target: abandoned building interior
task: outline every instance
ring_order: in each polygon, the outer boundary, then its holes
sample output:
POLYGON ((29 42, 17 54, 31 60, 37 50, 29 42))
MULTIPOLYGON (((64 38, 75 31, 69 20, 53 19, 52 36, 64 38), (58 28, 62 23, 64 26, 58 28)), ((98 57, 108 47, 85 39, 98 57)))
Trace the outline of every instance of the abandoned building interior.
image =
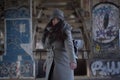
POLYGON ((39 78, 40 80, 44 79, 45 75, 45 73, 42 68, 46 58, 46 54, 50 52, 49 51, 43 48, 43 46, 41 40, 44 28, 46 27, 46 25, 49 21, 50 16, 52 13, 53 9, 58 8, 64 12, 65 19, 72 27, 72 36, 74 40, 79 44, 77 44, 78 52, 77 67, 74 72, 74 75, 80 77, 100 77, 104 78, 114 76, 120 77, 120 0, 0 0, 0 80, 11 78, 39 78))

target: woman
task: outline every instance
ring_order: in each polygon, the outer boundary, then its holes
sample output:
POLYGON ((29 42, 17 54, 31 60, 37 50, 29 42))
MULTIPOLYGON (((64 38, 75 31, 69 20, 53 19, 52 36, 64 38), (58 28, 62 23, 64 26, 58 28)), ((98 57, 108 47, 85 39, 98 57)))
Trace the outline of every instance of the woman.
POLYGON ((77 66, 77 65, 74 52, 74 48, 72 40, 71 31, 72 27, 66 22, 64 20, 64 16, 62 11, 58 9, 56 9, 52 12, 54 13, 51 15, 50 21, 46 27, 44 31, 42 40, 44 48, 48 49, 51 51, 47 54, 47 58, 45 63, 43 67, 43 68, 46 72, 46 80, 74 80, 74 70, 77 66))

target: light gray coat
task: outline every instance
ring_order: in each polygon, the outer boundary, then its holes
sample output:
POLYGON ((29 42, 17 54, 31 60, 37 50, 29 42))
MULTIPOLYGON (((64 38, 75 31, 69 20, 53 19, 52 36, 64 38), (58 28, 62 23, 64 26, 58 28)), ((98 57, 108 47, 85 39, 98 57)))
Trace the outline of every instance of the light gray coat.
POLYGON ((65 31, 68 36, 66 40, 64 42, 60 41, 55 41, 51 44, 53 45, 49 45, 48 41, 49 43, 49 41, 46 37, 46 40, 44 46, 47 50, 48 48, 50 52, 48 52, 46 61, 45 62, 44 66, 46 66, 46 75, 45 80, 48 80, 49 75, 51 67, 53 61, 54 59, 54 65, 55 63, 53 73, 53 79, 51 80, 74 80, 74 72, 70 67, 70 62, 74 62, 76 63, 75 55, 74 50, 74 48, 72 40, 71 30, 71 26, 69 24, 65 23, 64 27, 68 27, 67 28, 65 31), (53 49, 50 48, 53 47, 53 49))

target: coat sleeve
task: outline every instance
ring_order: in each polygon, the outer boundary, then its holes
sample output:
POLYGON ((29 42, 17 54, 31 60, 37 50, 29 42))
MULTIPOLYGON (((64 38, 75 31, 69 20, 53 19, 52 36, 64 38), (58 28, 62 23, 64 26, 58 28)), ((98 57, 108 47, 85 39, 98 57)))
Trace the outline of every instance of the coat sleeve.
POLYGON ((48 34, 47 36, 48 32, 47 34, 48 31, 45 29, 42 36, 42 46, 43 44, 44 49, 49 49, 50 47, 49 41, 48 38, 48 34))
POLYGON ((71 29, 66 29, 65 32, 67 35, 67 37, 64 42, 66 50, 68 54, 70 61, 71 62, 75 62, 76 64, 76 60, 75 56, 76 58, 74 51, 73 40, 72 42, 73 39, 72 38, 71 29))

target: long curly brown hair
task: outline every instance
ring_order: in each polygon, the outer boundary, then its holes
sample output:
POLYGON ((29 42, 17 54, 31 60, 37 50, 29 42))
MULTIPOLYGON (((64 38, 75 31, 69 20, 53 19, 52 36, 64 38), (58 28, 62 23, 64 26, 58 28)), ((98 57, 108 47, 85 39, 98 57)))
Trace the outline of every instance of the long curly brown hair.
POLYGON ((52 19, 47 25, 44 31, 44 38, 43 42, 44 42, 46 37, 49 35, 50 44, 51 43, 55 41, 58 40, 64 41, 65 40, 67 36, 65 32, 64 27, 65 24, 63 20, 60 20, 54 27, 52 24, 52 19), (50 28, 49 30, 47 29, 50 28))

